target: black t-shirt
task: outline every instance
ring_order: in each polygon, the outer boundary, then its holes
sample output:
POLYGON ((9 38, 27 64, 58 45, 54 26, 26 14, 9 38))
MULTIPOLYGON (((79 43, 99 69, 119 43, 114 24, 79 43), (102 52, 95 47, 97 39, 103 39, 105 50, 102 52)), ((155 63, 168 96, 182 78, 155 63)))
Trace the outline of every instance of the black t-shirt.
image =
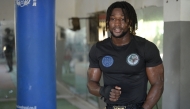
POLYGON ((103 73, 104 84, 105 88, 107 86, 120 86, 121 88, 121 93, 122 91, 120 98, 115 102, 111 102, 109 99, 105 100, 106 103, 111 104, 118 104, 137 103, 141 103, 145 101, 147 94, 147 85, 148 79, 146 73, 146 67, 153 67, 158 65, 162 63, 162 61, 160 57, 159 51, 155 44, 145 39, 138 36, 132 36, 130 43, 126 45, 122 46, 117 46, 113 44, 111 38, 108 38, 93 45, 89 53, 90 68, 100 68, 103 73))

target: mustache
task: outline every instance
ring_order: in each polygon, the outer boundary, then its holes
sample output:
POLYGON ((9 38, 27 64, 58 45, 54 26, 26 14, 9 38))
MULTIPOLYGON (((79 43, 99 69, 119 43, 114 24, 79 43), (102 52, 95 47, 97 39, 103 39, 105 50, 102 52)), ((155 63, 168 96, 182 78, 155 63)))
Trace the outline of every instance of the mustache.
POLYGON ((123 30, 123 28, 119 27, 115 27, 113 28, 114 30, 117 29, 123 30))
POLYGON ((110 31, 111 35, 112 36, 116 38, 121 38, 125 36, 129 31, 129 28, 128 30, 124 32, 120 35, 119 36, 115 36, 112 31, 110 31))

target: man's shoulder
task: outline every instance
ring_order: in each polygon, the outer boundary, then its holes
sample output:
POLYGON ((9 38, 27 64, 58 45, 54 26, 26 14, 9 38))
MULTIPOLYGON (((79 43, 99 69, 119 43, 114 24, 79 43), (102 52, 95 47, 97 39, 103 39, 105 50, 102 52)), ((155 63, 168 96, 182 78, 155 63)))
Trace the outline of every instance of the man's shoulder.
POLYGON ((107 38, 103 40, 96 43, 96 47, 97 46, 107 45, 110 44, 110 38, 107 38))
POLYGON ((144 46, 147 42, 147 41, 149 41, 144 38, 139 36, 133 36, 134 41, 136 45, 140 46, 144 46))
POLYGON ((140 36, 136 36, 132 37, 134 38, 136 43, 141 44, 152 44, 154 43, 150 41, 145 38, 144 38, 140 36))
POLYGON ((133 36, 133 38, 136 40, 134 41, 140 42, 144 42, 148 41, 144 38, 140 36, 135 36, 137 35, 133 36))

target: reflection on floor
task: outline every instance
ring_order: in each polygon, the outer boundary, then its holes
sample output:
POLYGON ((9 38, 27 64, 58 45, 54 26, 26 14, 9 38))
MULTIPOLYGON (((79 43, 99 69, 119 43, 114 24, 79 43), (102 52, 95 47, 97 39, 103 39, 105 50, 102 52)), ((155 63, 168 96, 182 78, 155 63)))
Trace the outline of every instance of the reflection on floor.
MULTIPOLYGON (((82 109, 80 108, 79 108, 73 105, 69 102, 67 101, 69 100, 63 99, 57 99, 57 109, 63 109, 64 106, 64 109, 66 108, 67 109, 82 109)), ((14 100, 9 101, 11 100, 7 101, 1 101, 0 104, 0 109, 15 109, 16 103, 16 101, 14 100)))
MULTIPOLYGON (((17 83, 16 76, 16 67, 14 64, 14 69, 13 71, 9 73, 7 72, 8 70, 7 66, 4 60, 0 59, 0 109, 15 109, 16 107, 16 91, 17 93, 16 86, 16 81, 17 83)), ((56 83, 57 85, 57 109, 93 109, 97 109, 97 106, 95 106, 85 100, 81 99, 82 98, 78 96, 73 93, 69 90, 68 89, 64 84, 57 81, 56 83)), ((81 90, 83 90, 82 88, 81 90)))

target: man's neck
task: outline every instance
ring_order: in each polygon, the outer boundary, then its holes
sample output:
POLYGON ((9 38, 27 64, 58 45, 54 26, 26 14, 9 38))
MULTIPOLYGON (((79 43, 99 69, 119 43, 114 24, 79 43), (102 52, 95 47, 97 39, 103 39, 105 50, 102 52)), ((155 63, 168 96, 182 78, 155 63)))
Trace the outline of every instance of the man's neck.
POLYGON ((113 44, 115 44, 117 46, 121 46, 125 45, 129 43, 131 39, 131 35, 132 34, 128 33, 123 37, 119 38, 111 37, 113 44))

